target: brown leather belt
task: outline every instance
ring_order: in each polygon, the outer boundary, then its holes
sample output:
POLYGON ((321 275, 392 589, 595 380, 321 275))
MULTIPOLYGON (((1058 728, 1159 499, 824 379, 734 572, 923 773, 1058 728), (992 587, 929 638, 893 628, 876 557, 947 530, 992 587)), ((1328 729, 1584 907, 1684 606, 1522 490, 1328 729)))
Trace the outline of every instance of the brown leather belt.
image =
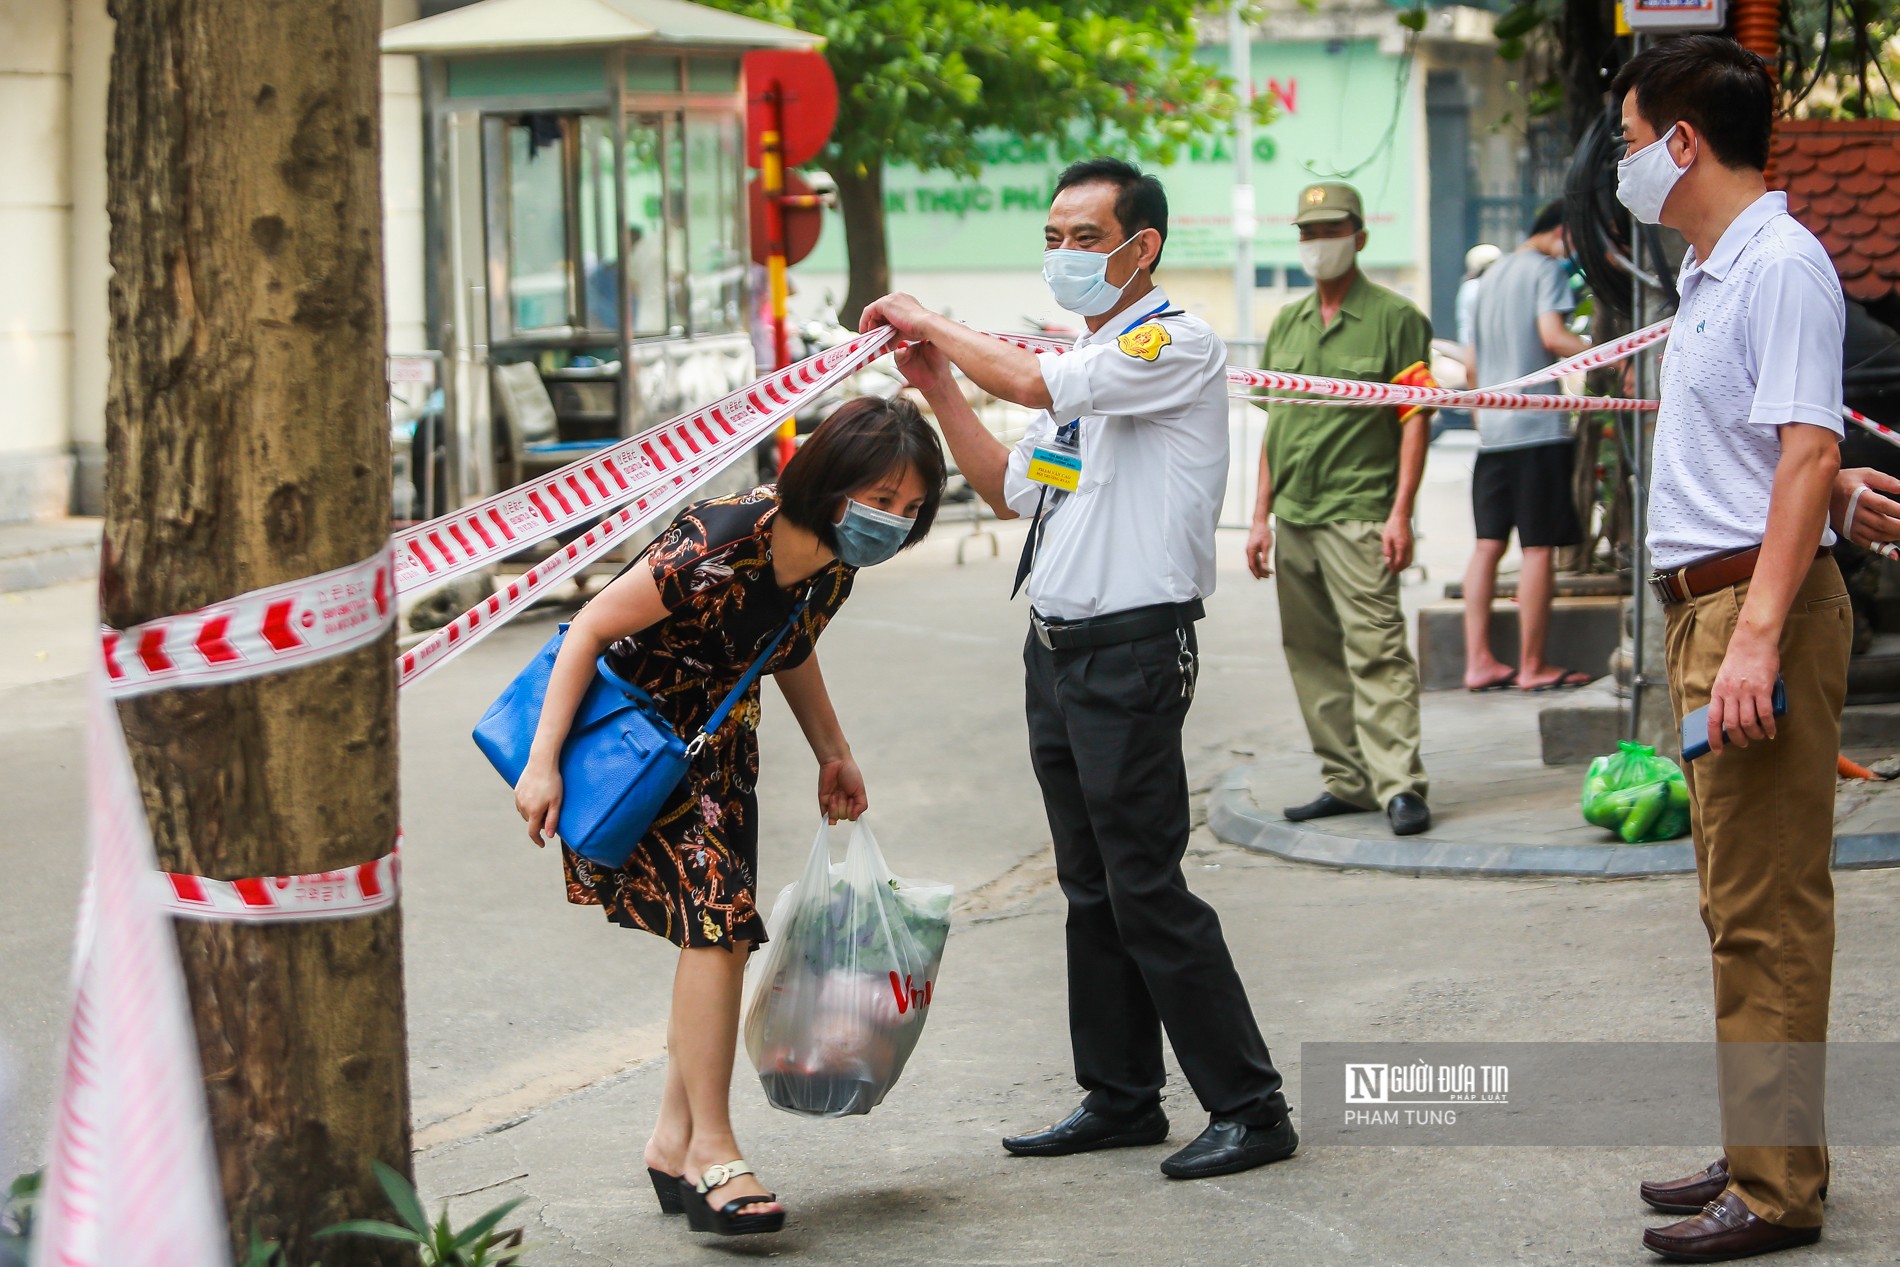
MULTIPOLYGON (((1751 578, 1759 560, 1761 548, 1757 546, 1744 550, 1697 560, 1673 571, 1652 573, 1648 583, 1661 602, 1667 605, 1686 602, 1751 578)), ((1814 556, 1817 560, 1830 554, 1828 547, 1820 547, 1814 556)))

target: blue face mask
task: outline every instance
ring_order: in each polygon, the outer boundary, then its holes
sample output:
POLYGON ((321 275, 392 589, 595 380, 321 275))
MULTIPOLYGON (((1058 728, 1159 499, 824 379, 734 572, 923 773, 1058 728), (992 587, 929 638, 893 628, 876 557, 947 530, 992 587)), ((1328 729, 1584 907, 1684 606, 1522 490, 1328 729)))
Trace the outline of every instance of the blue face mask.
POLYGON ((1043 274, 1057 303, 1066 310, 1085 317, 1097 316, 1108 312, 1120 301, 1124 287, 1108 283, 1105 276, 1108 260, 1136 239, 1132 237, 1108 253, 1069 249, 1047 249, 1044 254, 1043 274))
POLYGON ((872 566, 890 560, 903 548, 916 524, 915 519, 879 510, 847 498, 843 515, 833 525, 837 546, 836 555, 841 562, 852 567, 872 566))

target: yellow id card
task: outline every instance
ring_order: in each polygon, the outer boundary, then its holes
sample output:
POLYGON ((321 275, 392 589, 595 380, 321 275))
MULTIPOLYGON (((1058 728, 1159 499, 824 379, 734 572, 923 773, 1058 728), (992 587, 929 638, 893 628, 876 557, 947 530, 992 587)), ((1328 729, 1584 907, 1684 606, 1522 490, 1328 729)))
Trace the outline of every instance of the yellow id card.
POLYGON ((1056 441, 1033 446, 1026 474, 1030 480, 1065 492, 1074 492, 1078 489, 1082 463, 1079 448, 1056 441))

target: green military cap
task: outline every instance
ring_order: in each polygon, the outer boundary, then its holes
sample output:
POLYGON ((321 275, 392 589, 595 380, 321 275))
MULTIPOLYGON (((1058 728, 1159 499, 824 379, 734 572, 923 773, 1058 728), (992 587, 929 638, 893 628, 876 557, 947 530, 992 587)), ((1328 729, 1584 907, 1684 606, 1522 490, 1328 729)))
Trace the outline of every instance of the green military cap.
POLYGON ((1349 183, 1328 181, 1309 185, 1300 192, 1294 219, 1295 225, 1342 220, 1352 216, 1363 224, 1365 220, 1362 203, 1358 193, 1349 183))

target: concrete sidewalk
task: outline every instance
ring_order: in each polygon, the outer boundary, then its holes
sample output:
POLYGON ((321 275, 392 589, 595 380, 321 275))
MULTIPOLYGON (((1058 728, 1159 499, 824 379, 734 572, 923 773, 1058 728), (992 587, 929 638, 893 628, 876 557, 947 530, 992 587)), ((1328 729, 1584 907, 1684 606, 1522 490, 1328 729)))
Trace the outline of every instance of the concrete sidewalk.
MULTIPOLYGON (((999 1148, 999 1136, 1059 1119, 1081 1096, 1069 1075, 1063 959, 1063 905, 1044 856, 960 902, 929 1024, 901 1082, 869 1116, 823 1123, 768 1109, 742 1051, 734 1077, 734 1118, 749 1159, 792 1211, 785 1233, 734 1241, 694 1235, 657 1212, 640 1157, 662 1082, 657 1060, 530 1110, 508 1123, 423 1150, 417 1172, 433 1203, 449 1196, 463 1219, 518 1195, 534 1267, 735 1262, 769 1257, 820 1264, 1447 1264, 1649 1264, 1640 1231, 1663 1221, 1637 1202, 1637 1179, 1692 1172, 1718 1152, 1713 1137, 1676 1148, 1308 1147, 1289 1162, 1220 1180, 1171 1183, 1155 1167, 1206 1122, 1171 1062, 1166 1106, 1174 1125, 1169 1145, 1057 1159, 1013 1159, 999 1148)), ((1510 884, 1319 870, 1228 847, 1197 832, 1187 864, 1193 886, 1217 907, 1294 1107, 1300 1113, 1301 1041, 1706 1039, 1709 1030, 1706 940, 1695 913, 1694 880, 1673 877, 1608 885, 1563 880, 1510 884)), ((1835 1038, 1900 1037, 1889 1001, 1900 952, 1900 871, 1842 875, 1835 1038)), ((1900 1153, 1838 1146, 1825 1242, 1785 1259, 1794 1265, 1890 1262, 1900 1238, 1900 1153)), ((1580 1097, 1624 1091, 1578 1087, 1580 1097)))
MULTIPOLYGON (((870 781, 878 836, 896 871, 958 885, 957 918, 922 1041, 890 1099, 867 1117, 814 1123, 768 1109, 742 1054, 732 1096, 746 1155, 793 1210, 785 1234, 730 1242, 695 1237, 658 1213, 638 1159, 658 1097, 673 950, 562 902, 557 860, 526 845, 505 791, 467 740, 472 721, 550 633, 559 611, 526 617, 402 697, 405 958, 419 1176, 432 1211, 447 1199, 463 1224, 496 1202, 523 1195, 529 1267, 711 1263, 774 1257, 817 1264, 1645 1264, 1636 1179, 1691 1172, 1715 1155, 1713 1136, 1662 1149, 1310 1147, 1288 1163, 1229 1178, 1180 1185, 1158 1175, 1163 1147, 1027 1163, 1002 1154, 999 1136, 1056 1120, 1080 1098, 1069 1072, 1061 901, 1021 721, 1023 605, 1004 601, 1024 526, 1002 524, 999 557, 978 550, 960 567, 950 532, 868 575, 822 646, 828 681, 870 781)), ((1186 864, 1190 883, 1216 907, 1298 1115, 1301 1043, 1367 1040, 1706 1040, 1710 1032, 1707 951, 1691 879, 1677 875, 1609 884, 1560 879, 1490 882, 1308 867, 1224 844, 1197 828, 1186 864)), ((24 1165, 43 1156, 79 888, 84 656, 95 617, 85 584, 24 596, 0 617, 0 815, 0 866, 10 878, 0 936, 0 1039, 13 1048, 14 1113, 0 1116, 0 1150, 24 1165)), ((1279 648, 1274 587, 1241 574, 1239 533, 1220 537, 1221 583, 1202 628, 1203 678, 1185 739, 1197 808, 1236 761, 1263 763, 1307 796, 1317 779, 1279 648)), ((1842 873, 1833 1036, 1840 1041, 1899 1041, 1900 870, 1842 873)), ((1890 1262, 1900 1238, 1900 1153, 1838 1147, 1825 1242, 1785 1258, 1791 1264, 1890 1262)), ((812 838, 812 761, 780 700, 768 693, 761 786, 761 885, 768 897, 797 873, 812 838)), ((1407 606, 1429 599, 1469 545, 1462 487, 1449 461, 1425 488, 1429 582, 1407 578, 1407 606)), ((1203 1119, 1177 1074, 1167 1090, 1176 1148, 1200 1129, 1203 1119)), ((1436 802, 1459 822, 1449 756, 1435 748, 1436 802)), ((1524 757, 1535 749, 1535 718, 1523 709, 1524 757)), ((1628 1095, 1627 1088, 1591 1086, 1577 1096, 1628 1095)), ((1460 732, 1430 720, 1436 746, 1460 732)))
POLYGON ((103 520, 82 517, 0 524, 0 594, 37 589, 96 576, 103 520))
MULTIPOLYGON (((1584 691, 1560 693, 1437 691, 1422 696, 1422 723, 1434 824, 1426 834, 1405 839, 1393 836, 1382 813, 1356 814, 1300 823, 1286 821, 1282 807, 1310 800, 1317 787, 1316 766, 1275 759, 1237 764, 1221 777, 1208 800, 1208 823, 1221 840, 1297 862, 1414 874, 1596 877, 1694 873, 1693 851, 1688 839, 1626 846, 1612 833, 1589 825, 1581 818, 1580 797, 1585 764, 1545 766, 1539 749, 1538 712, 1554 703, 1591 700, 1614 708, 1614 694, 1604 681, 1584 691)), ((1837 798, 1835 868, 1900 866, 1900 782, 1842 781, 1837 798)), ((1850 748, 1846 754, 1865 765, 1894 755, 1891 750, 1850 748)))

